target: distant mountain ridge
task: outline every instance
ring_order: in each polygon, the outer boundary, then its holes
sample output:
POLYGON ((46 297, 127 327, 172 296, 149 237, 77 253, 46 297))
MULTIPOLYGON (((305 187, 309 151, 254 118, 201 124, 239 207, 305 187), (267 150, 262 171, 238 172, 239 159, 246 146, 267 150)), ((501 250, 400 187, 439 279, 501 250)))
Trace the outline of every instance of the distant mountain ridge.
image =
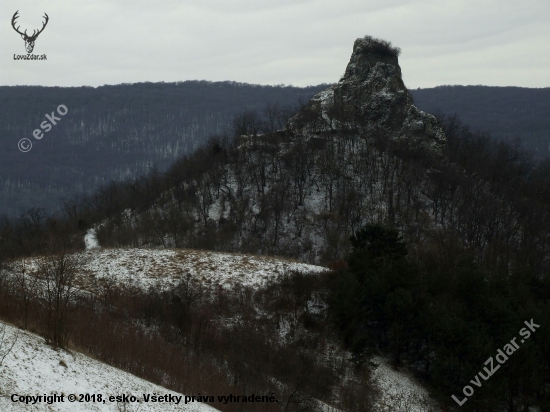
POLYGON ((230 82, 186 81, 174 83, 141 83, 96 87, 48 87, 28 86, 0 87, 0 213, 17 214, 31 207, 41 207, 51 211, 61 206, 61 201, 80 193, 85 194, 112 180, 116 181, 145 174, 154 164, 161 172, 179 157, 191 153, 206 142, 211 135, 227 131, 235 115, 247 110, 262 110, 268 102, 281 108, 298 105, 300 100, 305 102, 327 85, 300 88, 289 86, 264 86, 230 82), (39 140, 35 140, 32 133, 60 104, 68 107, 68 113, 39 140), (18 140, 29 138, 34 146, 28 153, 18 151, 18 140))
MULTIPOLYGON (((304 103, 329 85, 321 85, 302 88, 286 86, 263 86, 232 82, 187 81, 174 83, 142 83, 111 86, 70 88, 26 86, 0 87, 0 214, 15 215, 35 206, 52 211, 61 206, 61 201, 80 193, 90 193, 100 185, 130 177, 139 177, 154 165, 162 172, 179 156, 191 153, 211 136, 229 130, 234 116, 248 110, 261 111, 269 103, 295 107, 301 99, 304 103), (70 111, 39 142, 32 137, 32 133, 61 103, 70 111), (25 137, 31 139, 35 145, 29 153, 19 153, 16 142, 25 137)), ((463 121, 474 129, 487 131, 495 138, 507 141, 519 138, 525 148, 534 151, 539 158, 550 157, 550 88, 536 89, 512 87, 464 86, 441 86, 435 88, 410 90, 415 106, 427 113, 458 114, 463 121)))
POLYGON ((493 137, 499 140, 511 142, 518 138, 521 142, 523 147, 534 152, 538 158, 550 157, 550 88, 495 87, 494 86, 440 86, 433 88, 410 90, 416 105, 422 110, 432 113, 440 112, 450 115, 456 113, 462 121, 476 130, 487 132, 493 137))

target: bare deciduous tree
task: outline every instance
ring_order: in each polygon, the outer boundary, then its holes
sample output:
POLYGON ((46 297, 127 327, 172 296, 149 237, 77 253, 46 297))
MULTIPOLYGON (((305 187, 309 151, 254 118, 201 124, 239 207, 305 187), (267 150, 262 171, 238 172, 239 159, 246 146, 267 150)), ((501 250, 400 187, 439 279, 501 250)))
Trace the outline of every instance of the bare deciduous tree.
POLYGON ((7 334, 7 329, 6 324, 0 323, 0 365, 1 367, 5 359, 13 349, 19 337, 18 332, 10 335, 7 334))
POLYGON ((9 334, 7 333, 7 329, 6 324, 0 323, 0 396, 7 396, 6 392, 6 388, 4 386, 5 382, 2 378, 2 372, 1 368, 4 361, 13 349, 19 337, 19 333, 17 332, 9 334))
POLYGON ((11 267, 11 284, 13 291, 19 298, 17 302, 23 312, 23 328, 27 330, 28 324, 28 319, 29 311, 37 293, 37 281, 36 277, 29 273, 29 269, 26 267, 24 259, 13 263, 11 267))
POLYGON ((43 257, 39 261, 39 279, 44 283, 41 285, 42 293, 42 306, 44 318, 46 334, 46 340, 53 345, 57 347, 65 348, 68 342, 67 329, 67 315, 74 297, 76 291, 75 284, 76 277, 80 270, 82 265, 82 258, 77 254, 68 254, 60 251, 60 253, 43 257))

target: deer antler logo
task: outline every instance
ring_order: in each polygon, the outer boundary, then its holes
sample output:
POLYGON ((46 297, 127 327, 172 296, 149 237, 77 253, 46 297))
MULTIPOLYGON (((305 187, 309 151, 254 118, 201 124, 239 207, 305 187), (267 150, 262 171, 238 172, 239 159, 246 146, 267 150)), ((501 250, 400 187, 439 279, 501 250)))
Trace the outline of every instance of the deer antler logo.
POLYGON ((34 30, 32 35, 30 36, 27 35, 27 29, 24 33, 18 30, 20 26, 16 27, 15 28, 16 20, 18 17, 18 11, 16 11, 12 18, 12 26, 17 33, 19 33, 25 42, 25 46, 28 54, 32 53, 34 48, 35 42, 39 34, 43 31, 47 24, 49 20, 48 14, 44 13, 45 22, 43 22, 43 26, 39 31, 34 30))

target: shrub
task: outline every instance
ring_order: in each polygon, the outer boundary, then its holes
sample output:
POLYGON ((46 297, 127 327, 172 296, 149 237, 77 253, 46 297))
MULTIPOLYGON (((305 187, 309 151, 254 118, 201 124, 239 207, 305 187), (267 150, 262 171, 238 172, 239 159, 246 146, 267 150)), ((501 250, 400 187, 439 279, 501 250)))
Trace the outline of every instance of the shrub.
POLYGON ((383 56, 389 56, 398 57, 401 52, 401 48, 392 46, 391 42, 381 39, 370 36, 366 36, 361 39, 361 48, 364 52, 369 53, 377 54, 383 56))

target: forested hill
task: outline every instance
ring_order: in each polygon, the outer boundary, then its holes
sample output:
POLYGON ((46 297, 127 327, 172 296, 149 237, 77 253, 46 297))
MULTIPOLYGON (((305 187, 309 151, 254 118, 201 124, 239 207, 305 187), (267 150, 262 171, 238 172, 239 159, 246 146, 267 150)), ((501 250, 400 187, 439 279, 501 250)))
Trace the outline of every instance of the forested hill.
POLYGON ((535 152, 537 157, 550 157, 550 92, 550 88, 493 87, 483 86, 440 86, 433 88, 410 90, 416 104, 420 109, 430 113, 442 112, 446 114, 457 114, 462 121, 478 131, 489 132, 495 139, 513 142, 516 138, 520 140, 524 148, 535 152))
POLYGON ((264 86, 230 82, 187 81, 174 83, 144 83, 97 87, 81 87, 73 88, 26 86, 0 87, 0 214, 16 214, 35 206, 51 211, 60 206, 62 199, 70 198, 79 193, 89 193, 102 184, 144 174, 154 165, 162 171, 177 158, 191 152, 204 143, 209 136, 226 131, 234 116, 248 110, 261 110, 269 103, 279 109, 297 106, 300 101, 307 102, 314 94, 328 86, 324 85, 303 88, 287 86, 264 86), (61 118, 39 141, 33 137, 33 131, 40 128, 42 122, 47 121, 46 114, 61 118), (34 145, 28 153, 18 151, 18 141, 27 137, 34 145), (61 117, 56 111, 59 105, 66 106, 68 113, 61 117))
MULTIPOLYGON (((284 86, 264 86, 230 82, 186 81, 175 83, 144 83, 109 86, 71 88, 26 86, 0 87, 0 214, 16 215, 34 206, 50 211, 59 208, 64 200, 80 193, 89 193, 106 183, 140 176, 155 166, 162 172, 179 157, 192 152, 214 134, 228 131, 235 116, 254 109, 264 118, 263 108, 270 103, 283 118, 289 112, 284 109, 307 101, 328 85, 321 85, 303 88, 284 86), (59 105, 66 105, 68 112, 64 116, 54 113, 60 120, 38 141, 31 135, 59 105), (21 153, 16 147, 21 138, 28 138, 34 145, 28 153, 21 153)), ((429 113, 458 114, 462 121, 475 129, 487 131, 495 138, 509 141, 517 137, 523 142, 525 148, 533 150, 541 157, 550 155, 550 89, 534 89, 511 87, 460 86, 442 86, 430 89, 419 89, 410 91, 418 108, 429 113)))

